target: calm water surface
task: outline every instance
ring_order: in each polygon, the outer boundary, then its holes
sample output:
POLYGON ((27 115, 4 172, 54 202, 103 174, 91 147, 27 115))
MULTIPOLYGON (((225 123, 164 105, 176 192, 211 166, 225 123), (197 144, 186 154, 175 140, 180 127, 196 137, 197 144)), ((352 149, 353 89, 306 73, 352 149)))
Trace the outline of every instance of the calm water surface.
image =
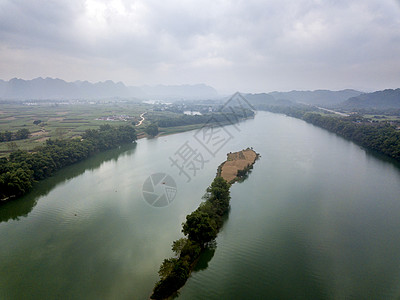
POLYGON ((224 127, 234 137, 213 157, 193 138, 194 131, 150 140, 140 140, 137 144, 98 155, 82 163, 69 167, 53 177, 38 184, 34 192, 17 201, 0 206, 0 299, 147 299, 158 277, 157 271, 163 259, 172 255, 170 248, 172 241, 182 236, 181 225, 186 215, 197 207, 206 188, 214 178, 217 166, 225 159, 227 153, 251 146, 262 156, 245 182, 235 184, 231 190, 231 211, 217 239, 217 249, 204 253, 196 270, 180 293, 179 299, 399 299, 400 292, 400 171, 394 164, 379 159, 352 143, 299 120, 275 114, 259 112, 255 119, 242 122, 237 130, 232 126, 224 127), (148 175, 165 171, 175 179, 178 189, 177 197, 167 208, 154 208, 144 201, 141 192, 142 186, 148 175), (198 149, 208 161, 189 183, 176 167, 171 167, 170 159, 185 142, 198 149))

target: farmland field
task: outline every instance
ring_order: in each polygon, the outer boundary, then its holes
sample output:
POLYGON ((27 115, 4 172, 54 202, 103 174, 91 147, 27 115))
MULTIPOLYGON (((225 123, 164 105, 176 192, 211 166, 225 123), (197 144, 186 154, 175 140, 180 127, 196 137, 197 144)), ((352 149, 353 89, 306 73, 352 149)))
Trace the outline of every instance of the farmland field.
MULTIPOLYGON (((140 120, 140 114, 150 109, 152 105, 134 102, 80 103, 54 103, 40 102, 33 105, 22 103, 11 104, 9 103, 0 103, 0 132, 9 131, 14 132, 20 129, 25 128, 31 132, 29 139, 10 142, 4 142, 0 143, 0 157, 15 149, 30 150, 43 143, 50 138, 64 138, 79 137, 85 130, 97 128, 102 124, 121 125, 131 124, 140 120), (35 125, 34 121, 42 121, 35 125)), ((147 126, 146 120, 141 127, 147 126)))

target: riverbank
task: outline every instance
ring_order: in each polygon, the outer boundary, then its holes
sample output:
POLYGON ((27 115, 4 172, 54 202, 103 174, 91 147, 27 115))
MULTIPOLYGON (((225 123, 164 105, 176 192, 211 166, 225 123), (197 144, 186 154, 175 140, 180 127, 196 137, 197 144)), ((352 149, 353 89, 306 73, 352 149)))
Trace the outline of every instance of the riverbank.
POLYGON ((322 115, 316 112, 311 108, 307 106, 299 107, 270 107, 265 110, 275 113, 281 113, 291 117, 297 118, 334 133, 363 147, 376 153, 384 155, 400 162, 400 132, 397 128, 397 126, 388 121, 375 123, 371 120, 362 116, 336 117, 322 115))
MULTIPOLYGON (((29 195, 0 207, 0 240, 5 241, 0 248, 0 277, 4 279, 0 287, 1 299, 37 299, 80 298, 148 299, 159 277, 157 273, 164 259, 174 256, 171 247, 172 241, 182 238, 181 228, 186 216, 196 209, 202 201, 201 197, 216 175, 217 166, 226 160, 226 154, 252 146, 261 156, 243 183, 234 183, 230 190, 230 209, 216 240, 216 248, 204 251, 186 283, 179 291, 178 300, 262 299, 277 298, 294 299, 300 295, 313 299, 325 299, 334 294, 363 299, 395 299, 398 274, 395 262, 398 256, 400 236, 387 228, 400 228, 399 182, 400 168, 365 151, 353 143, 303 121, 282 115, 259 111, 254 120, 239 123, 240 132, 187 184, 187 178, 178 174, 179 170, 171 167, 167 158, 187 141, 192 141, 195 130, 158 139, 146 139, 95 155, 80 163, 67 167, 46 180, 37 184, 29 195), (166 208, 153 208, 143 199, 142 188, 145 179, 155 171, 169 173, 176 181, 178 192, 173 202, 166 208), (357 286, 349 285, 348 281, 364 283, 357 286), (337 251, 331 252, 332 245, 338 245, 337 251), (349 281, 333 280, 347 277, 349 281), (360 260, 360 249, 365 249, 360 260)), ((234 132, 234 127, 227 127, 227 131, 234 132)))
MULTIPOLYGON (((225 122, 219 121, 215 121, 213 122, 201 123, 195 124, 178 126, 166 127, 159 127, 159 134, 156 136, 165 136, 177 133, 181 133, 183 132, 195 130, 199 130, 205 126, 210 127, 219 127, 231 125, 235 122, 227 121, 223 121, 225 122)), ((237 122, 242 122, 250 119, 254 119, 254 116, 249 116, 251 117, 242 118, 237 122)))
POLYGON ((186 237, 173 242, 172 248, 176 256, 168 259, 164 259, 159 271, 160 280, 156 284, 150 297, 152 299, 171 299, 186 282, 194 268, 201 254, 212 244, 223 224, 224 216, 228 213, 230 205, 230 186, 240 178, 244 178, 259 156, 253 149, 249 148, 241 151, 227 154, 227 160, 218 167, 217 175, 207 190, 203 198, 206 199, 195 211, 186 216, 186 222, 184 222, 182 231, 186 237), (220 174, 224 173, 225 178, 220 174), (229 182, 224 178, 230 179, 229 182))
MULTIPOLYGON (((108 133, 113 127, 107 124, 101 126, 98 130, 92 129, 86 130, 80 138, 56 140, 49 142, 45 145, 36 147, 33 151, 29 152, 20 150, 10 154, 8 158, 0 160, 0 170, 8 170, 0 175, 0 203, 7 202, 16 199, 30 191, 33 187, 33 183, 48 177, 65 166, 81 161, 95 153, 114 148, 126 143, 149 136, 142 131, 138 132, 132 128, 134 134, 125 139, 126 132, 115 133, 114 136, 108 133), (85 136, 89 133, 90 137, 88 141, 93 140, 89 144, 85 140, 85 136), (61 158, 57 156, 57 150, 59 154, 66 152, 65 157, 61 158), (22 170, 20 164, 28 161, 28 164, 24 164, 22 170)), ((205 124, 197 124, 193 125, 172 127, 165 131, 160 133, 157 137, 194 130, 202 128, 205 124)), ((121 129, 130 127, 130 125, 115 127, 121 129)), ((141 114, 143 122, 145 112, 141 114)), ((222 124, 215 123, 221 127, 222 124)))
POLYGON ((109 125, 102 125, 98 130, 90 129, 85 131, 81 139, 48 140, 45 146, 35 148, 33 153, 19 150, 11 153, 8 159, 4 158, 0 160, 0 198, 1 202, 6 202, 24 195, 32 189, 34 183, 49 177, 66 166, 82 161, 96 153, 115 148, 125 144, 135 142, 137 138, 135 129, 131 126, 125 126, 113 127, 109 125))

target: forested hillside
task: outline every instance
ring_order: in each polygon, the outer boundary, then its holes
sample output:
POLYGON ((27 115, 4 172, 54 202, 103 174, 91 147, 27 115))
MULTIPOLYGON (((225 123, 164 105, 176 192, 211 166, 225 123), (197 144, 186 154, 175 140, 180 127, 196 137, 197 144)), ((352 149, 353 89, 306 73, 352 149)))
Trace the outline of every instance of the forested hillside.
POLYGON ((352 97, 339 106, 348 109, 375 109, 379 110, 395 108, 396 109, 400 109, 400 89, 387 89, 382 91, 378 91, 371 93, 363 94, 356 97, 352 97))

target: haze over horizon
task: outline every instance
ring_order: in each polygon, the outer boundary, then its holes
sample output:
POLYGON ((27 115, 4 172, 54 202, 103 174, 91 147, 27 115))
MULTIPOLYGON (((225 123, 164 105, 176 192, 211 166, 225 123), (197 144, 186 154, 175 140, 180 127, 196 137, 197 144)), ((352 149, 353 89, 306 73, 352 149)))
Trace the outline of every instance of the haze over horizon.
POLYGON ((367 92, 382 89, 399 87, 400 77, 400 0, 385 0, 323 1, 319 0, 281 1, 201 1, 149 1, 99 0, 21 1, 2 0, 0 4, 0 78, 6 80, 16 77, 27 80, 42 77, 60 78, 66 81, 86 80, 93 82, 110 80, 130 86, 153 85, 208 84, 223 94, 239 90, 243 92, 258 92, 325 89, 338 90, 351 88, 367 92))

